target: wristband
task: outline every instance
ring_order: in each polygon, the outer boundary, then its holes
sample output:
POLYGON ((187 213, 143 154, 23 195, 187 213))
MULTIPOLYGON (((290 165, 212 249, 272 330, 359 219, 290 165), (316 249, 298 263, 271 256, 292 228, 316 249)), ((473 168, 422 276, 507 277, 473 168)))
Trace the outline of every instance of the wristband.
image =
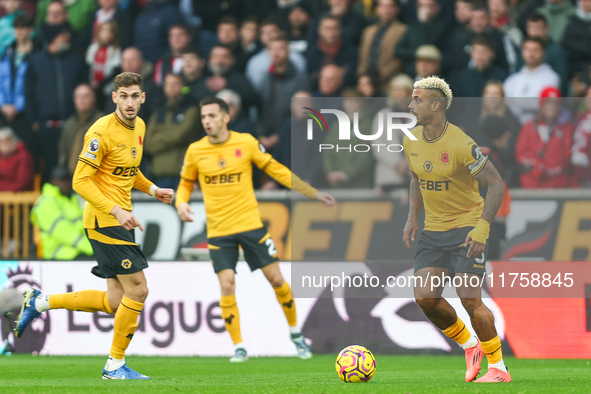
POLYGON ((158 187, 155 185, 151 185, 149 189, 149 195, 154 196, 155 196, 155 191, 160 187, 158 187))
POLYGON ((484 244, 486 244, 487 239, 489 238, 490 228, 490 223, 484 219, 480 218, 478 222, 474 229, 470 231, 468 235, 475 241, 484 244))

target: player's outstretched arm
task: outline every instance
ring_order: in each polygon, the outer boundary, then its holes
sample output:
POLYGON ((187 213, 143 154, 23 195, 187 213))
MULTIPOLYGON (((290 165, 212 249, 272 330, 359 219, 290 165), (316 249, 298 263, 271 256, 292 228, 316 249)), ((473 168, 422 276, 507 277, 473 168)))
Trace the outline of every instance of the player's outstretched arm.
POLYGON ((466 246, 472 241, 467 255, 470 259, 477 257, 483 253, 490 229, 490 226, 502 202, 505 190, 504 182, 494 165, 488 160, 481 172, 475 175, 475 179, 488 190, 484 202, 483 213, 475 228, 467 235, 465 242, 466 246))
POLYGON ((194 213, 189 204, 190 196, 193 189, 194 183, 181 178, 177 191, 177 195, 176 204, 177 212, 181 220, 185 222, 192 222, 193 218, 189 215, 194 213))
POLYGON ((336 201, 334 197, 334 196, 331 195, 327 193, 319 191, 317 191, 314 198, 319 201, 324 203, 324 206, 327 207, 334 205, 336 201))
POLYGON ((419 179, 413 172, 410 184, 410 190, 409 211, 408 218, 403 231, 403 241, 408 249, 413 249, 409 241, 415 241, 417 230, 418 232, 418 222, 417 220, 423 206, 423 198, 419 186, 419 179))

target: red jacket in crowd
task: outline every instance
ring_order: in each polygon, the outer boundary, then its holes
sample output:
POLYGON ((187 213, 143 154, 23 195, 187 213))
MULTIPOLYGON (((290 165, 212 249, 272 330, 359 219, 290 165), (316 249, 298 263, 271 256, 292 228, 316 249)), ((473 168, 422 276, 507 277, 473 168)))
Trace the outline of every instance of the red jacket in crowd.
POLYGON ((520 168, 520 182, 522 188, 562 188, 570 186, 571 176, 571 164, 570 164, 573 130, 573 125, 569 122, 557 125, 551 130, 549 125, 539 121, 533 120, 523 126, 518 136, 515 151, 515 156, 520 168), (547 135, 546 143, 541 136, 547 135))
POLYGON ((571 161, 573 165, 575 177, 581 183, 587 183, 591 182, 591 168, 590 164, 591 158, 591 111, 587 111, 579 123, 573 137, 572 157, 571 161))
POLYGON ((35 168, 31 153, 27 149, 24 143, 20 142, 13 153, 5 157, 5 156, 0 155, 0 192, 15 192, 19 191, 32 190, 35 168))

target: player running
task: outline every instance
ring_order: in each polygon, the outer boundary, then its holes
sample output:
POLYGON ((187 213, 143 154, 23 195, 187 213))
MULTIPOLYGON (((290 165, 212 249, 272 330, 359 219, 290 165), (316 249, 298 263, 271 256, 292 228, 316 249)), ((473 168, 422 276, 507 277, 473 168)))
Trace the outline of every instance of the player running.
POLYGON ((225 325, 235 345, 235 354, 229 362, 243 362, 248 360, 247 352, 242 342, 239 313, 235 298, 235 271, 240 245, 252 271, 260 268, 273 287, 287 319, 292 339, 301 359, 309 359, 312 355, 297 324, 295 304, 289 284, 283 278, 279 268, 278 255, 275 245, 261 220, 252 182, 252 162, 283 185, 322 202, 327 206, 333 205, 335 201, 331 195, 318 191, 304 182, 287 168, 273 159, 252 135, 228 130, 227 126, 230 118, 228 105, 222 100, 214 97, 207 97, 200 102, 202 122, 208 135, 190 146, 186 153, 176 200, 178 214, 183 221, 193 221, 190 216, 193 212, 188 202, 196 179, 203 193, 207 219, 208 246, 214 270, 218 276, 221 288, 220 306, 225 325))
POLYGON ((23 305, 17 320, 15 331, 17 337, 21 336, 25 328, 42 313, 51 309, 65 309, 74 311, 114 313, 114 334, 110 355, 102 373, 103 379, 151 379, 127 367, 125 360, 125 352, 138 325, 138 318, 148 294, 147 282, 143 272, 148 266, 146 259, 135 239, 134 232, 135 227, 143 228, 132 213, 131 189, 135 188, 153 196, 167 204, 171 204, 174 194, 174 190, 158 188, 141 173, 139 166, 142 158, 145 122, 137 116, 141 105, 145 100, 142 77, 138 74, 126 72, 115 77, 112 99, 116 105, 116 112, 97 120, 87 132, 73 179, 73 189, 86 200, 83 222, 98 264, 92 270, 93 275, 107 279, 107 291, 87 290, 62 294, 46 295, 35 289, 29 289, 24 292, 23 305))
POLYGON ((488 161, 474 141, 459 128, 446 120, 446 111, 451 104, 452 93, 447 83, 438 77, 428 77, 415 82, 412 101, 409 107, 410 113, 416 116, 418 126, 412 132, 417 141, 404 137, 404 148, 412 174, 410 189, 410 203, 408 219, 403 232, 403 240, 408 249, 412 249, 408 239, 414 241, 418 226, 417 219, 424 204, 425 209, 425 225, 414 260, 414 274, 424 279, 425 285, 416 284, 414 290, 417 303, 426 315, 445 335, 459 343, 465 350, 467 369, 465 380, 469 382, 475 379, 480 371, 480 366, 484 353, 488 360, 488 372, 475 382, 511 382, 511 377, 503 363, 501 343, 495 329, 493 315, 481 300, 481 287, 470 287, 469 277, 476 276, 481 279, 484 273, 490 224, 493 220, 501 203, 504 192, 504 184, 494 165, 488 161), (431 282, 427 283, 427 277, 447 275, 467 276, 468 281, 456 289, 478 338, 473 337, 457 315, 453 307, 442 297, 443 285, 431 290, 431 282), (488 189, 485 200, 479 195, 478 183, 488 189))

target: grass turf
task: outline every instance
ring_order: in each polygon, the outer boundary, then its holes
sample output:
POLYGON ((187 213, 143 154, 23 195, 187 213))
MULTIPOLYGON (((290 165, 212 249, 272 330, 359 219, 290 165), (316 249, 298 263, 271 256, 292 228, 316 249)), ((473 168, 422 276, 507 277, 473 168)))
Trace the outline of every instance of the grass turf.
MULTIPOLYGON (((354 392, 377 393, 591 393, 591 366, 588 360, 523 360, 506 358, 514 383, 478 384, 464 382, 465 363, 463 357, 453 356, 403 356, 377 355, 377 372, 369 383, 346 384, 340 381, 334 369, 334 355, 317 355, 307 362, 296 358, 252 358, 245 364, 230 364, 227 358, 189 357, 127 357, 129 366, 153 378, 148 381, 110 381, 101 379, 101 372, 106 357, 71 357, 14 355, 10 357, 0 356, 0 392, 21 393, 171 393, 180 392, 213 393, 327 393, 354 392)), ((483 360, 483 372, 486 372, 486 360, 483 360)))

